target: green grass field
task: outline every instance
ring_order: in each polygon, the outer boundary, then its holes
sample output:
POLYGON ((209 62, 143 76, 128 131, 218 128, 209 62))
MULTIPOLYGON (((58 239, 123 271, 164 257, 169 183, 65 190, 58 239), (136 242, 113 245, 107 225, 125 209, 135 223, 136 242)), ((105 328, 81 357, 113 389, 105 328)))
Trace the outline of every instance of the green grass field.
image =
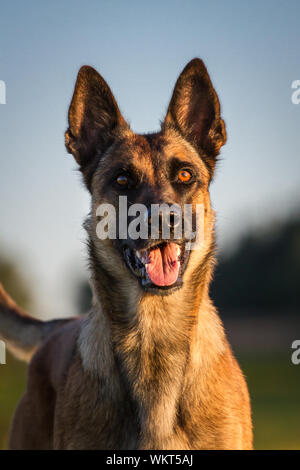
MULTIPOLYGON (((248 382, 252 403, 254 426, 254 444, 256 449, 300 449, 300 366, 293 365, 290 360, 290 356, 282 357, 252 356, 246 357, 242 356, 238 358, 248 382)), ((0 365, 0 448, 4 450, 7 446, 7 439, 9 424, 18 401, 25 387, 26 373, 26 366, 8 356, 6 365, 0 365)))
POLYGON ((27 366, 23 363, 14 359, 11 355, 7 354, 6 363, 5 365, 0 365, 0 449, 7 449, 7 442, 9 426, 15 408, 25 389, 26 380, 27 366))
POLYGON ((250 392, 253 412, 254 432, 254 443, 255 449, 300 449, 300 365, 296 366, 291 363, 289 354, 285 357, 280 357, 258 356, 249 358, 243 357, 238 358, 247 380, 250 392))

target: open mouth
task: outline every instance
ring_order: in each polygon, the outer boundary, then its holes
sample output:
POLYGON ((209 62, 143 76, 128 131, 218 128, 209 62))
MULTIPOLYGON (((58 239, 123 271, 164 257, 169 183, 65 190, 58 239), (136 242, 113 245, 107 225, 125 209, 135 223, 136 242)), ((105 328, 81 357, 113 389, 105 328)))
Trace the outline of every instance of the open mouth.
POLYGON ((141 284, 145 290, 151 291, 155 290, 166 291, 172 290, 182 285, 182 276, 186 268, 189 256, 189 251, 185 249, 184 244, 179 244, 172 242, 161 242, 149 248, 141 250, 135 250, 128 247, 124 247, 124 257, 127 264, 130 269, 135 276, 140 279, 141 284))

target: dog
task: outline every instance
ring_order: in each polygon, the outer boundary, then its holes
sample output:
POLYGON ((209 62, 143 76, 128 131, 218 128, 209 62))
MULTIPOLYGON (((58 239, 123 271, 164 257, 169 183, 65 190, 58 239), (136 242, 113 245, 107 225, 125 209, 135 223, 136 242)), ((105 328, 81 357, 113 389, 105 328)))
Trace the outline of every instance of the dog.
MULTIPOLYGON (((197 58, 189 62, 177 80, 160 132, 140 135, 133 132, 124 118, 108 85, 99 73, 89 66, 83 66, 79 71, 68 114, 68 128, 65 134, 66 148, 75 158, 91 196, 91 211, 86 222, 93 299, 91 311, 82 317, 42 322, 29 316, 21 310, 1 287, 0 294, 0 334, 15 355, 29 363, 27 389, 16 410, 10 431, 9 448, 17 449, 252 449, 252 427, 250 403, 246 382, 227 341, 221 321, 208 293, 215 262, 214 212, 211 207, 209 190, 220 150, 226 141, 226 128, 220 113, 220 103, 204 63, 197 58), (97 208, 102 204, 110 204, 118 211, 119 196, 126 196, 128 207, 134 203, 149 207, 154 204, 178 205, 190 204, 194 210, 196 204, 203 206, 203 240, 198 250, 187 249, 186 239, 163 239, 160 229, 158 239, 102 238, 97 237, 97 208)), ((169 225, 174 232, 176 217, 172 212, 169 225)), ((145 221, 151 227, 151 215, 145 221)))

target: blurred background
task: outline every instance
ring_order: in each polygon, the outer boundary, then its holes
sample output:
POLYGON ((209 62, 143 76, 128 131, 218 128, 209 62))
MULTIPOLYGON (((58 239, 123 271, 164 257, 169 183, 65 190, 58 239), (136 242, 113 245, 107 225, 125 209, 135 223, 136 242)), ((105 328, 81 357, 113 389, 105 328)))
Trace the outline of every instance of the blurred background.
MULTIPOLYGON (((109 83, 125 116, 136 132, 154 131, 164 116, 176 78, 187 62, 197 55, 204 60, 220 97, 229 139, 223 151, 211 192, 217 219, 218 263, 211 292, 225 325, 228 336, 248 382, 253 408, 255 447, 259 449, 300 449, 300 367, 291 363, 291 343, 300 337, 300 209, 300 143, 299 138, 300 106, 292 103, 292 82, 300 78, 299 46, 300 34, 299 26, 300 2, 291 0, 285 2, 270 0, 246 2, 234 1, 185 1, 143 2, 55 0, 51 2, 13 1, 0 3, 0 79, 6 82, 6 104, 0 106, 0 280, 14 299, 33 315, 43 319, 80 314, 90 305, 85 238, 82 222, 89 209, 89 197, 82 184, 73 158, 65 152, 63 135, 67 124, 66 115, 78 69, 83 64, 94 65, 109 83)), ((26 367, 8 355, 6 365, 0 365, 0 448, 6 448, 9 423, 17 403, 25 388, 26 367)))

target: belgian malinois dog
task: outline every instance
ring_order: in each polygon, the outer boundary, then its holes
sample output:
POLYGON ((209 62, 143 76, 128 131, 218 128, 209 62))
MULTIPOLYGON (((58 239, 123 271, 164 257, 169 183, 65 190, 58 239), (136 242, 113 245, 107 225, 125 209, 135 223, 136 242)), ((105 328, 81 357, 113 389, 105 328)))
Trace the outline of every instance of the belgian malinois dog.
MULTIPOLYGON (((88 234, 93 304, 90 313, 79 318, 41 322, 23 313, 1 287, 0 296, 0 331, 9 348, 18 356, 30 362, 27 389, 16 410, 10 433, 10 449, 252 449, 251 414, 247 386, 225 336, 221 321, 209 296, 209 287, 215 262, 214 215, 210 202, 209 189, 219 152, 226 140, 225 124, 220 115, 220 104, 204 63, 199 59, 193 59, 184 69, 177 80, 167 112, 159 132, 142 135, 133 132, 123 117, 110 89, 102 77, 92 67, 84 66, 79 71, 68 115, 69 125, 65 135, 67 150, 75 157, 86 185, 91 194, 91 211, 85 226, 88 234), (204 207, 203 240, 199 249, 188 250, 184 239, 134 239, 130 238, 100 239, 97 235, 97 207, 104 203, 112 204, 118 212, 119 195, 127 196, 128 204, 139 203, 149 207, 153 204, 200 204, 204 207)), ((169 222, 172 230, 177 220, 174 216, 169 222)))

